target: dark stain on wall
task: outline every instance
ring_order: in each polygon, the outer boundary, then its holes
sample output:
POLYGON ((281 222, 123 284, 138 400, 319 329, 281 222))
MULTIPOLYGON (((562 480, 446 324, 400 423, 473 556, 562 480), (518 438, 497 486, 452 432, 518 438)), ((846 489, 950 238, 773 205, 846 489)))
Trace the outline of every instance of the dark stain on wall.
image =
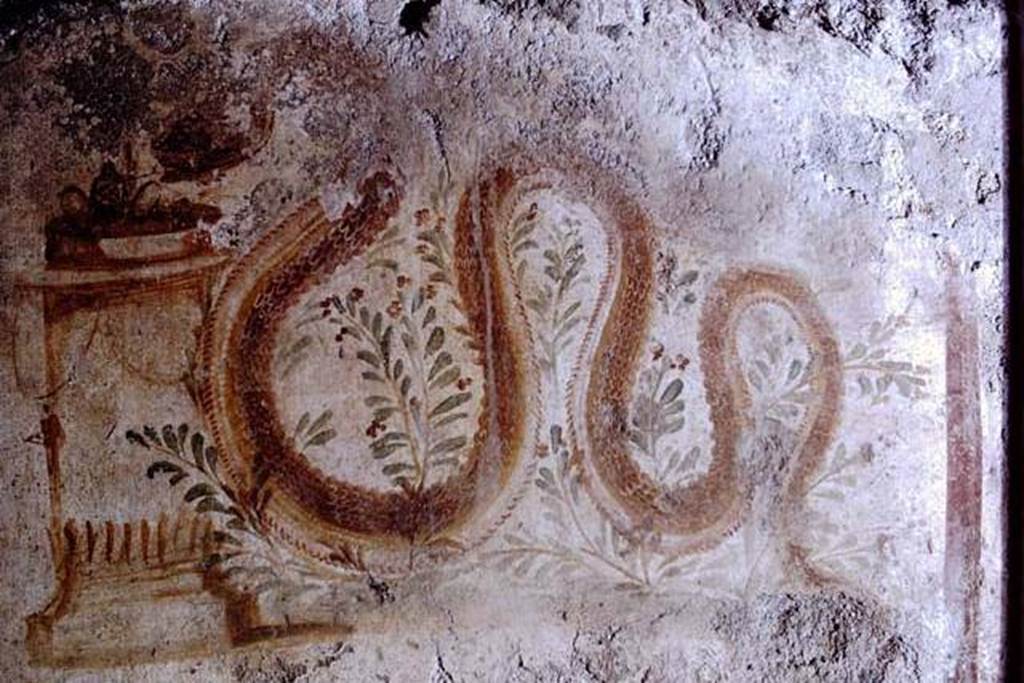
POLYGON ((140 127, 153 126, 149 105, 153 68, 144 58, 118 38, 110 39, 96 37, 88 52, 80 56, 70 57, 56 68, 56 81, 65 91, 70 101, 70 109, 67 115, 59 120, 59 125, 78 142, 107 153, 114 153, 126 134, 140 127))

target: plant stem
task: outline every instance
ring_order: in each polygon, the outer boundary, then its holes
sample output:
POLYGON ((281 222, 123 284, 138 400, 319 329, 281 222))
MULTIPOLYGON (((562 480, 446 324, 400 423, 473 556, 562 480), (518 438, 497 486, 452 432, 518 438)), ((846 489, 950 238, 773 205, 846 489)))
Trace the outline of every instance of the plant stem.
POLYGON ((381 360, 386 363, 383 373, 402 418, 403 428, 408 437, 408 444, 414 470, 416 474, 416 485, 414 490, 418 492, 422 490, 426 475, 426 465, 425 460, 421 459, 420 448, 423 437, 419 423, 412 414, 399 386, 393 378, 391 371, 392 364, 386 358, 385 350, 372 331, 366 327, 358 317, 350 314, 347 309, 341 307, 342 312, 352 325, 356 326, 364 337, 370 340, 381 360))
POLYGON ((605 557, 596 544, 585 531, 577 513, 576 509, 567 496, 560 477, 558 484, 559 498, 568 508, 577 532, 587 546, 579 549, 580 551, 600 561, 611 568, 643 586, 649 586, 650 584, 623 567, 605 557))

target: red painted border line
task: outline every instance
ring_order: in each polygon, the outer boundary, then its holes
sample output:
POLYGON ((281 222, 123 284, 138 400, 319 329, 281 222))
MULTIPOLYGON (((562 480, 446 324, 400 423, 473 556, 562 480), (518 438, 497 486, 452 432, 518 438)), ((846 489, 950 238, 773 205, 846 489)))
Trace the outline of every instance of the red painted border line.
POLYGON ((978 328, 969 303, 965 309, 965 299, 969 298, 954 259, 949 259, 947 287, 946 396, 947 418, 947 473, 946 550, 944 572, 944 587, 951 628, 956 635, 956 667, 953 680, 959 683, 973 683, 978 680, 977 662, 980 585, 982 467, 978 328))

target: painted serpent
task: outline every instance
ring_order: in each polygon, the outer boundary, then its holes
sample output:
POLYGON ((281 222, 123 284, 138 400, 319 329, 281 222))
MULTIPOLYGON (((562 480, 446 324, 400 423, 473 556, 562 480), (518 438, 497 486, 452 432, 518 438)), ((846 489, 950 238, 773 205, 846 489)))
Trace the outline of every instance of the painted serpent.
POLYGON ((634 463, 627 445, 628 406, 647 340, 653 294, 652 229, 642 210, 610 177, 590 164, 563 161, 545 170, 525 160, 500 163, 463 191, 453 225, 455 283, 468 328, 480 350, 484 388, 479 418, 467 457, 451 477, 418 490, 378 490, 334 478, 315 467, 296 448, 283 425, 272 384, 273 344, 285 315, 317 284, 366 250, 398 214, 403 192, 390 173, 377 172, 360 183, 357 196, 336 219, 329 219, 315 198, 302 206, 256 244, 230 271, 203 332, 203 405, 232 483, 278 534, 315 558, 338 562, 336 548, 354 543, 379 554, 374 561, 382 571, 400 568, 411 547, 467 548, 487 537, 517 501, 531 473, 530 443, 541 427, 538 372, 531 358, 531 339, 510 269, 504 233, 525 194, 544 188, 590 205, 607 230, 612 263, 584 344, 570 414, 584 480, 599 506, 620 523, 682 539, 685 548, 706 548, 741 521, 747 491, 738 455, 740 435, 750 422, 748 390, 734 339, 738 318, 752 303, 771 302, 788 310, 800 328, 811 352, 810 387, 817 401, 803 416, 797 453, 788 462, 783 498, 787 504, 800 500, 832 437, 842 392, 839 353, 827 321, 807 288, 791 275, 762 269, 729 271, 718 280, 704 304, 700 325, 700 353, 714 445, 710 467, 701 480, 682 489, 665 490, 634 463))

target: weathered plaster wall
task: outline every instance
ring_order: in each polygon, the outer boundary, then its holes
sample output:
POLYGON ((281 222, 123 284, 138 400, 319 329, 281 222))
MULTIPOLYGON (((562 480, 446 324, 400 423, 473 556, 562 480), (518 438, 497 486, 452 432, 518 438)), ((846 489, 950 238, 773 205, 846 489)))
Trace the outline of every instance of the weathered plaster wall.
MULTIPOLYGON (((999 664, 1001 544, 1003 93, 1001 8, 995 3, 902 1, 549 2, 196 2, 53 3, 38 11, 11 4, 0 22, 0 209, 5 343, 0 444, 0 672, 4 680, 630 680, 945 680, 996 680, 999 664), (88 189, 105 159, 124 167, 126 142, 139 172, 220 215, 199 221, 216 251, 233 264, 311 197, 335 220, 364 195, 363 179, 383 170, 403 189, 396 225, 436 220, 453 230, 463 191, 471 208, 489 206, 472 189, 481 177, 516 157, 601 180, 578 190, 558 176, 507 210, 508 218, 539 212, 546 241, 528 249, 525 281, 504 265, 488 277, 521 284, 524 302, 544 282, 545 248, 586 255, 575 295, 586 318, 559 355, 563 376, 532 355, 537 377, 523 459, 495 533, 468 552, 408 571, 355 571, 277 609, 285 623, 308 614, 342 627, 320 644, 294 637, 290 647, 218 648, 212 654, 96 670, 30 665, 25 618, 43 609, 55 590, 50 489, 43 407, 61 399, 67 457, 98 466, 79 479, 68 464, 61 479, 66 517, 126 522, 173 509, 184 493, 145 473, 153 458, 127 431, 183 421, 212 438, 194 388, 224 366, 194 370, 193 355, 205 303, 185 297, 126 314, 69 319, 67 374, 47 377, 42 321, 23 285, 44 269, 44 226, 60 213, 58 192, 69 183, 88 189), (781 493, 770 485, 806 436, 800 429, 818 399, 796 400, 791 417, 759 383, 801 381, 814 353, 799 317, 767 302, 737 324, 740 378, 754 398, 754 423, 742 443, 745 519, 699 550, 666 550, 669 541, 602 505, 601 495, 544 502, 579 474, 558 472, 563 448, 582 454, 584 476, 590 447, 552 437, 585 411, 573 393, 601 358, 589 356, 611 314, 600 287, 620 283, 631 232, 607 233, 620 194, 647 217, 654 275, 635 394, 682 380, 686 421, 664 437, 673 455, 652 462, 684 484, 711 471, 714 434, 705 383, 715 381, 700 347, 702 320, 720 275, 740 266, 795 272, 828 319, 843 360, 841 412, 814 478, 836 477, 800 497, 799 517, 773 518, 781 493), (806 577, 795 577, 791 557, 771 546, 784 527, 812 557, 806 577), (974 475, 947 471, 950 453, 975 454, 982 497, 956 487, 974 475), (538 545, 567 553, 565 563, 530 560, 522 549, 538 545), (978 379, 976 403, 956 403, 973 376, 978 379), (973 637, 963 629, 963 610, 976 612, 973 637), (970 547, 980 537, 976 573, 970 547)), ((288 423, 333 406, 337 438, 308 456, 336 476, 391 487, 367 456, 338 457, 365 443, 358 366, 339 371, 332 329, 323 331, 324 354, 274 386, 288 423)), ((363 287, 383 311, 403 283, 369 278, 373 265, 364 256, 317 280, 302 304, 363 287)), ((411 238, 386 253, 415 283, 428 277, 411 238)), ((494 381, 470 350, 457 355, 473 388, 494 381)), ((153 605, 152 617, 174 631, 205 628, 194 610, 174 622, 153 605)), ((542 330, 541 314, 525 303, 510 328, 542 330)), ((105 628, 102 618, 68 627, 84 642, 105 628)), ((471 441, 483 403, 475 393, 465 428, 471 441)), ((273 250, 249 263, 254 273, 277 258, 273 250)), ((455 325, 464 312, 456 306, 439 313, 455 325)))

